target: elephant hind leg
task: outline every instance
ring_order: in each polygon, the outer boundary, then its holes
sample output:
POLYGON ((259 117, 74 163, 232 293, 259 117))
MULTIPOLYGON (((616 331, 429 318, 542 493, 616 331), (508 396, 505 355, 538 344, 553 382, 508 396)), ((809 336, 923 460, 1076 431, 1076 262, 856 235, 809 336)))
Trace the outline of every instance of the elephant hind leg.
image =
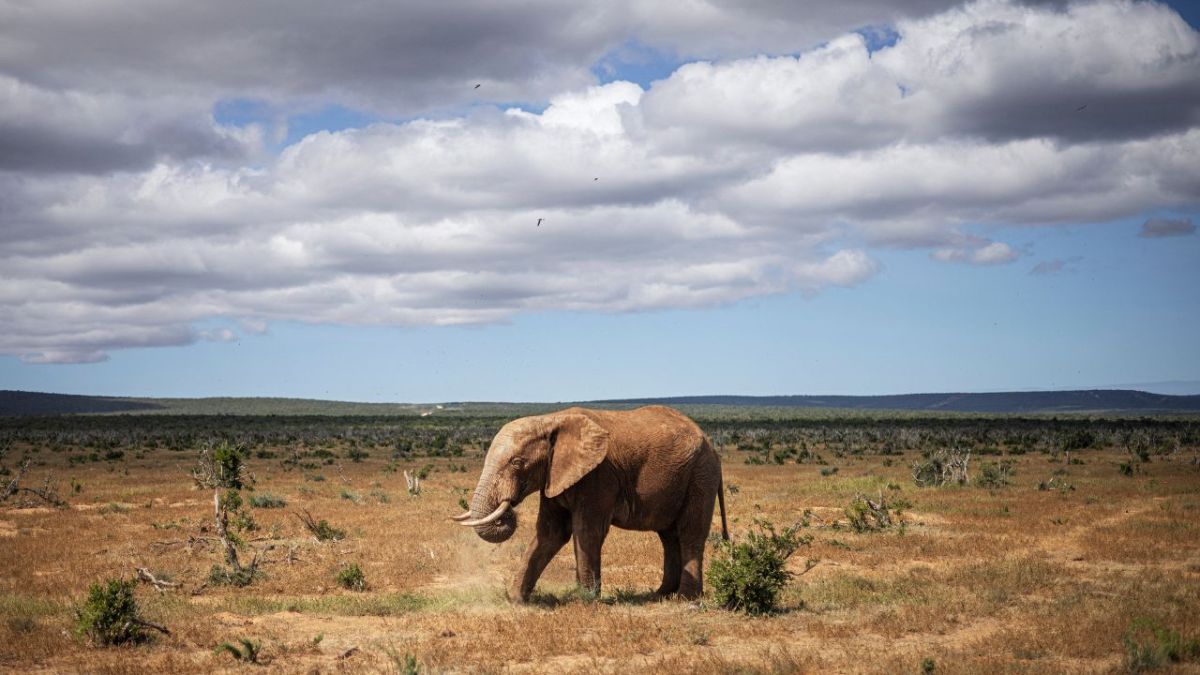
POLYGON ((674 528, 657 532, 662 543, 664 552, 663 573, 662 582, 655 595, 663 597, 676 593, 679 588, 682 569, 682 563, 679 538, 674 528))
POLYGON ((681 570, 678 594, 685 599, 695 599, 701 596, 703 589, 702 579, 704 550, 712 527, 713 514, 720 478, 719 458, 714 454, 704 456, 695 466, 676 528, 680 548, 681 570))

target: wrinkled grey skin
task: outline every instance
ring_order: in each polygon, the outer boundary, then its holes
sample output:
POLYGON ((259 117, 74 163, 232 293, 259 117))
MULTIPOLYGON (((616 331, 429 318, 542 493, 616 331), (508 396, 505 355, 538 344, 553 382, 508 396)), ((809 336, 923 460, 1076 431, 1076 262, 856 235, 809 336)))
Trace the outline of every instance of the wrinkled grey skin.
MULTIPOLYGON (((544 472, 539 474, 541 481, 523 479, 520 470, 510 462, 513 458, 531 449, 535 455, 538 448, 527 448, 531 439, 527 437, 530 425, 516 425, 510 424, 499 432, 490 446, 484 466, 470 505, 471 518, 480 518, 492 512, 506 499, 511 501, 514 507, 532 492, 540 488, 544 481, 544 472)), ((490 543, 500 543, 509 539, 515 532, 517 525, 517 515, 510 509, 504 516, 494 523, 474 528, 479 537, 490 543)), ((535 446, 538 439, 532 439, 535 446)))

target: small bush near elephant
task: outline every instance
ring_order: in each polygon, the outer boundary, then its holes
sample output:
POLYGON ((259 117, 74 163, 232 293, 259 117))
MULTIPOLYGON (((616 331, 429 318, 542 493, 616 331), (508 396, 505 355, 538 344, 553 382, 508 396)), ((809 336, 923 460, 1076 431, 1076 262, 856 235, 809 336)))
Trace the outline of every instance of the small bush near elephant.
POLYGON ((95 644, 104 646, 143 642, 147 638, 133 592, 134 580, 111 579, 104 583, 95 583, 90 586, 88 597, 76 611, 76 625, 78 633, 86 636, 95 644))
POLYGON ((778 594, 791 578, 793 574, 785 569, 787 559, 801 547, 810 544, 811 537, 797 535, 800 524, 778 532, 768 521, 756 521, 755 528, 748 533, 744 542, 736 544, 730 541, 721 542, 708 572, 708 578, 716 603, 724 608, 753 615, 767 614, 774 611, 778 594))

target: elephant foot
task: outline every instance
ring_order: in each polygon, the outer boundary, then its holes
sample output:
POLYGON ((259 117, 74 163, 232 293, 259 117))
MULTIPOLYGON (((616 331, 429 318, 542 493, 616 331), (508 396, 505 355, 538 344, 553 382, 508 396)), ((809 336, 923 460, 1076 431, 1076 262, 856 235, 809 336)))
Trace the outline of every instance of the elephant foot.
POLYGON ((668 599, 676 595, 678 591, 677 587, 673 588, 664 587, 660 587, 652 593, 656 599, 664 600, 668 599))
POLYGON ((510 588, 506 590, 506 597, 511 604, 522 605, 529 604, 531 592, 523 592, 519 589, 510 588))

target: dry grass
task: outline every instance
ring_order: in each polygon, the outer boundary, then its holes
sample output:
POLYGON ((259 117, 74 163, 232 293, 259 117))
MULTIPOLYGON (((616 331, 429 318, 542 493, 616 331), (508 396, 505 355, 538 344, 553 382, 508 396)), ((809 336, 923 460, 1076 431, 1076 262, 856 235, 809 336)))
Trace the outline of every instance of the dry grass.
MULTIPOLYGON (((408 495, 402 473, 385 471, 382 458, 288 473, 274 460, 250 460, 260 490, 287 500, 286 509, 252 509, 262 529, 251 536, 273 537, 263 577, 245 589, 200 586, 221 557, 217 546, 186 539, 211 536, 211 495, 190 488, 191 454, 159 450, 113 463, 68 466, 61 455, 39 452, 34 478, 48 471, 83 484, 70 509, 3 509, 0 520, 0 670, 121 673, 192 672, 246 668, 213 647, 245 637, 261 642, 265 671, 404 671, 409 657, 430 671, 499 672, 919 672, 924 659, 932 659, 938 672, 1115 672, 1124 669, 1123 637, 1136 619, 1153 620, 1193 638, 1200 635, 1200 471, 1182 462, 1155 461, 1132 478, 1119 475, 1120 452, 1083 452, 1087 464, 1066 466, 1034 453, 1017 458, 1015 483, 994 492, 972 487, 917 490, 903 461, 886 467, 880 457, 838 459, 839 473, 823 477, 815 465, 747 466, 732 454, 725 467, 734 536, 759 517, 788 525, 812 508, 814 543, 789 563, 799 572, 809 557, 822 562, 784 591, 784 611, 770 618, 752 618, 682 602, 654 602, 646 593, 658 583, 661 550, 653 534, 614 531, 604 549, 604 596, 591 603, 572 594, 573 560, 568 546, 548 567, 532 607, 511 607, 502 592, 530 535, 528 522, 509 543, 492 547, 446 519, 478 476, 479 460, 468 462, 468 473, 451 473, 440 459, 417 497, 408 495), (73 607, 96 579, 131 575, 139 565, 184 584, 182 591, 160 594, 144 584, 137 593, 147 619, 170 626, 173 634, 133 648, 96 649, 71 634, 73 607), (882 491, 911 502, 903 532, 859 533, 832 525, 854 494, 882 491), (294 516, 301 508, 349 533, 343 541, 316 542, 294 516), (334 574, 349 562, 362 567, 369 590, 359 593, 338 588, 334 574), (1038 490, 1036 484, 1061 469, 1075 491, 1038 490)), ((536 506, 531 499, 518 509, 520 519, 533 518, 536 506)))

